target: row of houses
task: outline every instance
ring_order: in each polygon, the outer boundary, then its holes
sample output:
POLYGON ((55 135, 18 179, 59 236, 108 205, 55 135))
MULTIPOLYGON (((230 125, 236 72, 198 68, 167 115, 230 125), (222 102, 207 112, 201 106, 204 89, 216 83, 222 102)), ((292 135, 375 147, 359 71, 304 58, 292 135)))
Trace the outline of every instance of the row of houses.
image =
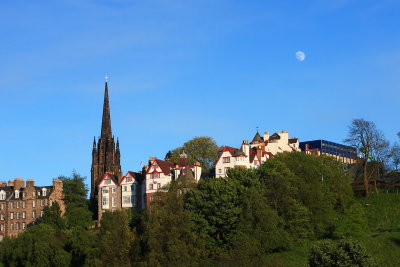
MULTIPOLYGON (((98 207, 98 219, 101 220, 102 214, 107 211, 132 208, 145 209, 155 198, 156 192, 164 189, 168 184, 182 176, 186 176, 194 182, 198 182, 202 176, 202 167, 199 162, 190 163, 187 156, 183 151, 176 163, 169 159, 163 160, 151 157, 145 167, 139 172, 128 171, 124 176, 121 171, 119 141, 114 142, 114 137, 112 133, 108 92, 108 85, 106 81, 105 87, 101 133, 96 142, 94 138, 92 156, 91 197, 97 199, 98 207)), ((345 163, 354 163, 357 157, 356 150, 350 147, 323 140, 300 142, 298 138, 289 136, 288 131, 280 131, 270 135, 267 131, 262 135, 257 131, 251 142, 244 140, 238 148, 227 146, 221 147, 218 153, 218 159, 215 163, 215 177, 222 178, 226 176, 229 169, 236 167, 247 168, 256 168, 279 153, 301 151, 307 153, 320 155, 325 154, 331 155, 345 163)))

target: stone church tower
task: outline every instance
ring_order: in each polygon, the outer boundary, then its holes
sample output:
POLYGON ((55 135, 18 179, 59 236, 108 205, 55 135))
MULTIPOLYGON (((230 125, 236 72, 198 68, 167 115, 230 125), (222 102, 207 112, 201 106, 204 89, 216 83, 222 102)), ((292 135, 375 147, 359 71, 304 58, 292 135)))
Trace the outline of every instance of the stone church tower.
POLYGON ((109 98, 108 93, 108 84, 106 80, 105 84, 105 88, 103 110, 101 131, 101 135, 96 144, 96 138, 94 138, 93 145, 92 155, 91 178, 91 198, 97 198, 98 189, 98 185, 101 180, 106 173, 111 173, 118 177, 118 182, 121 180, 122 176, 120 161, 120 154, 119 143, 118 138, 115 145, 114 137, 112 134, 110 114, 109 98))

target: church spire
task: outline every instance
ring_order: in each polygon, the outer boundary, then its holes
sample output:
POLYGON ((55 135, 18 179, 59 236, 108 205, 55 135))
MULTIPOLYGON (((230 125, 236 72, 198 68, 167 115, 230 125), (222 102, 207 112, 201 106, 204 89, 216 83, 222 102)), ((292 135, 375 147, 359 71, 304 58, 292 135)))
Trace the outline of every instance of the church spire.
POLYGON ((112 138, 111 122, 110 115, 109 97, 108 94, 108 83, 106 80, 105 85, 104 101, 103 108, 102 124, 101 131, 101 138, 107 139, 112 138))

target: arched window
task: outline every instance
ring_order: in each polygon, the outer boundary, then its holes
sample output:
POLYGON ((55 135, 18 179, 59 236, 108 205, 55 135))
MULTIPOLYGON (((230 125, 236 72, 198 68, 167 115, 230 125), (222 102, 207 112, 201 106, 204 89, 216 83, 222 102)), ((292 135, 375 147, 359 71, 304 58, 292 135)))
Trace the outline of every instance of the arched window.
POLYGON ((19 192, 20 194, 19 190, 15 190, 15 198, 19 198, 19 192))
POLYGON ((47 190, 46 188, 42 188, 42 196, 46 196, 47 190))
POLYGON ((0 200, 5 200, 6 198, 6 192, 3 190, 1 190, 0 193, 0 200))

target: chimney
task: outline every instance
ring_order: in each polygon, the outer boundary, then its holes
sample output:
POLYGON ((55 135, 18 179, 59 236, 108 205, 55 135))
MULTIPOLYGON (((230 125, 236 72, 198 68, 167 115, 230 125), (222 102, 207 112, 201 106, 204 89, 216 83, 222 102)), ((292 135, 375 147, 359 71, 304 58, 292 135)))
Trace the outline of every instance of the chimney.
POLYGON ((263 137, 264 141, 267 141, 269 138, 269 132, 264 132, 264 136, 263 137))
POLYGON ((57 179, 53 179, 53 184, 54 190, 60 189, 58 190, 62 191, 63 185, 62 181, 57 179))
POLYGON ((18 190, 24 187, 24 180, 20 178, 15 178, 14 181, 14 190, 18 190))
POLYGON ((32 187, 33 189, 34 185, 34 180, 32 179, 28 179, 26 182, 26 187, 29 188, 27 187, 32 187))
POLYGON ((7 184, 6 181, 1 181, 0 183, 0 187, 4 187, 8 185, 7 184))
POLYGON ((14 181, 9 180, 8 182, 8 186, 13 187, 14 185, 14 181))

